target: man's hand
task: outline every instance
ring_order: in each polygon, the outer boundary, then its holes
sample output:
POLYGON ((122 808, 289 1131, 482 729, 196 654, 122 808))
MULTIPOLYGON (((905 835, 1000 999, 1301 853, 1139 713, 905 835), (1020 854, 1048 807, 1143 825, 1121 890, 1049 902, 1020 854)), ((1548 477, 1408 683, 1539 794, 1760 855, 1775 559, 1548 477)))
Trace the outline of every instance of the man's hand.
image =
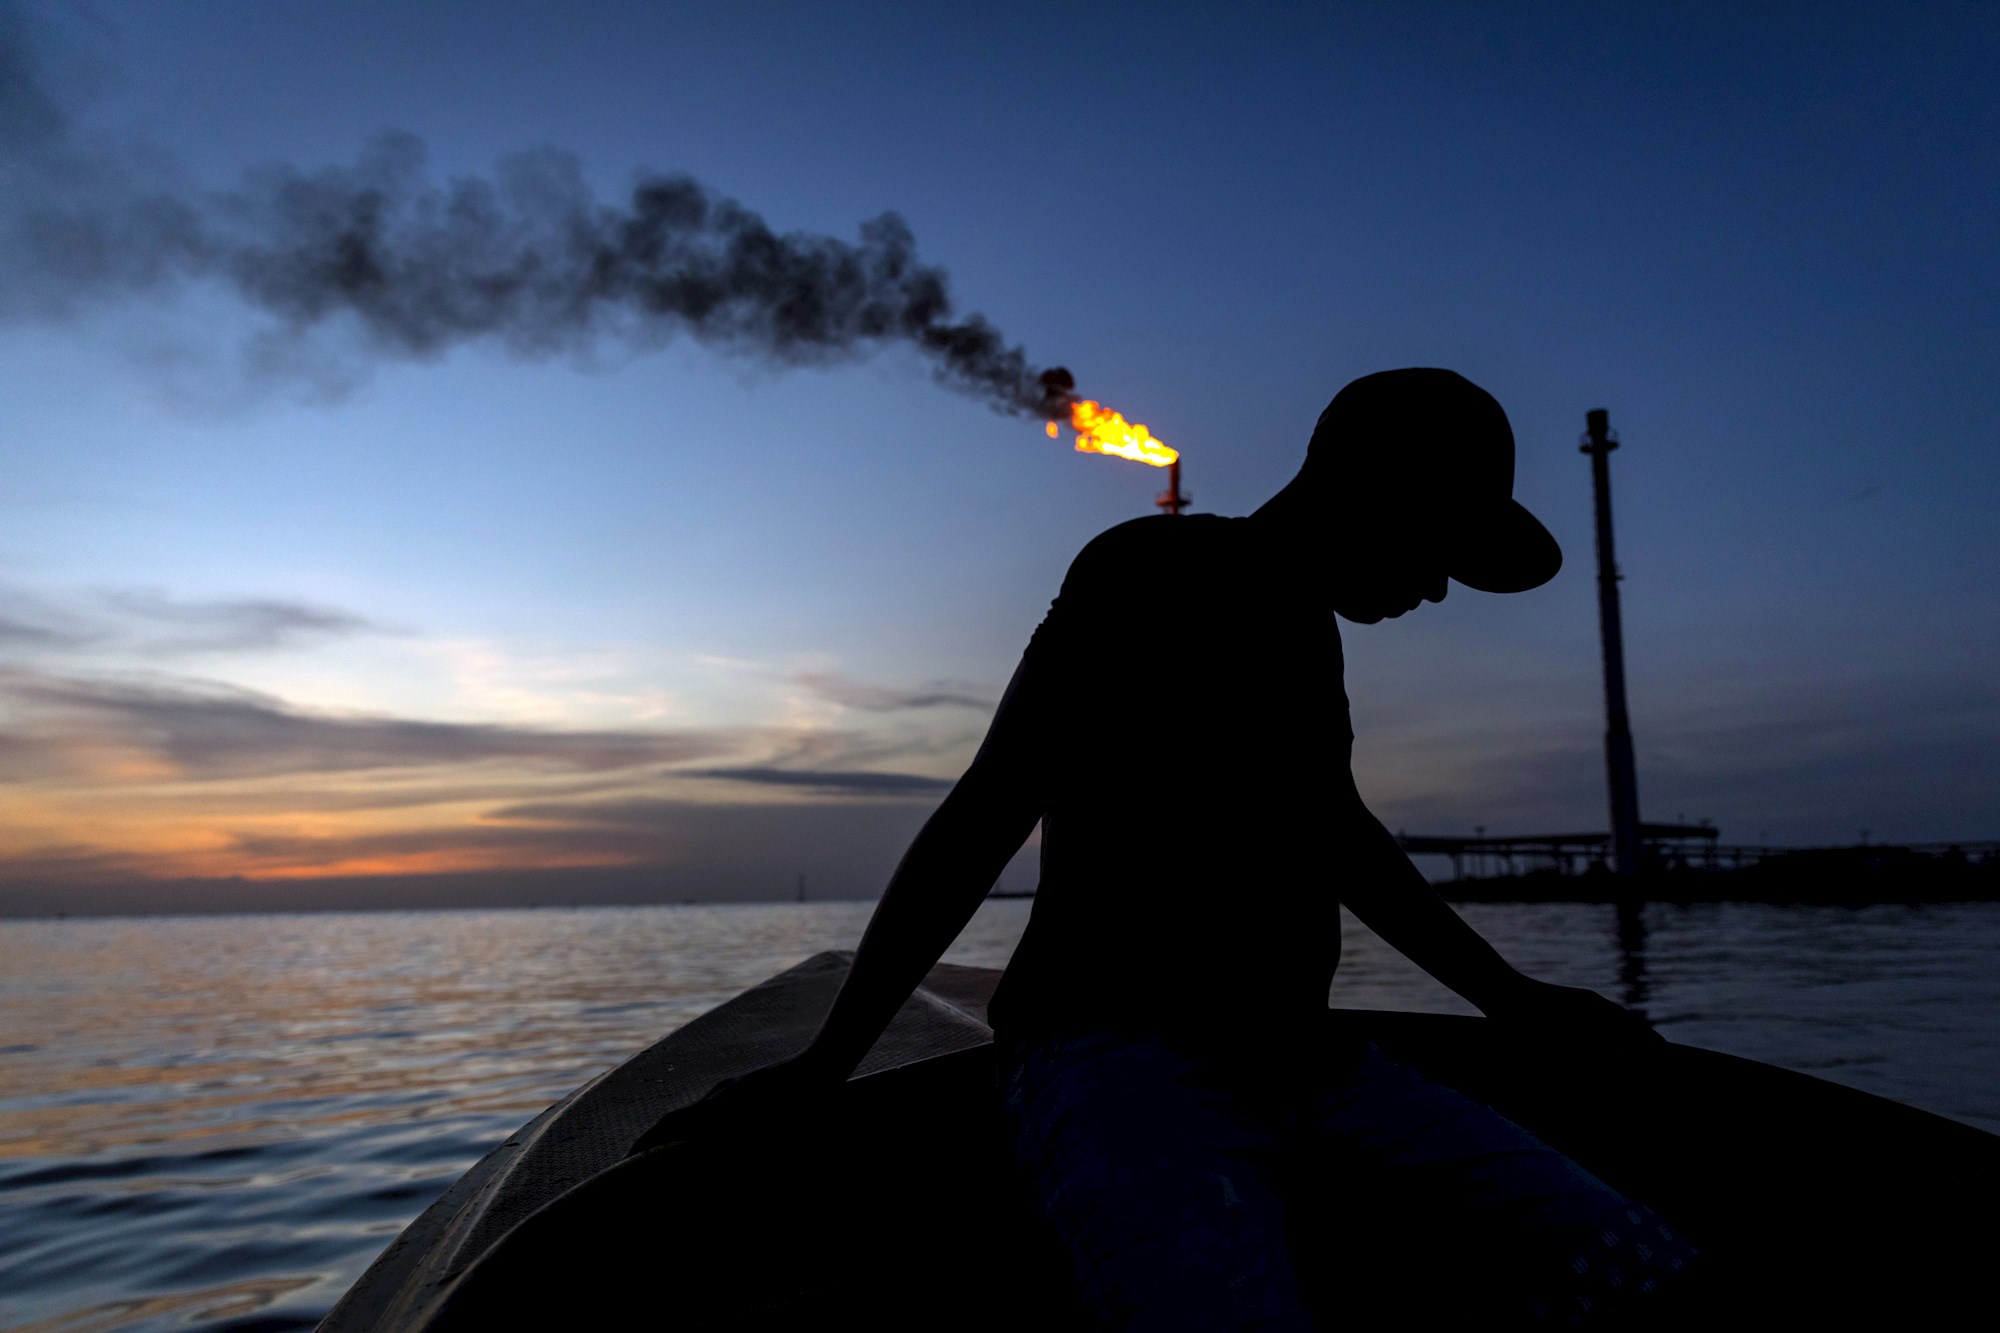
POLYGON ((751 1134, 805 1121, 843 1085, 847 1071, 810 1051, 719 1083, 697 1102, 665 1115, 633 1145, 627 1156, 686 1140, 709 1139, 722 1134, 751 1134))
POLYGON ((1665 1044, 1664 1039, 1652 1029, 1644 1017, 1588 989, 1555 985, 1516 974, 1518 978, 1481 1007, 1488 1017, 1537 1040, 1577 1040, 1618 1055, 1665 1044))

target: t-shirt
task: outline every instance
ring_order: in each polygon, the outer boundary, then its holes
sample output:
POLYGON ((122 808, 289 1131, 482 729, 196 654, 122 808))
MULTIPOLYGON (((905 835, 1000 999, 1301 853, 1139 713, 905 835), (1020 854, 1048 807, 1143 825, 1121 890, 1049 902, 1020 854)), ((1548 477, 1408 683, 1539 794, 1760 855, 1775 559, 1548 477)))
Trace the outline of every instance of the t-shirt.
POLYGON ((991 1005, 993 1023, 1007 1036, 1086 1025, 1157 1030, 1271 1020, 1323 1011, 1339 952, 1338 869, 1353 803, 1349 766, 1352 738, 1335 615, 1251 519, 1162 515, 1127 522, 1098 536, 1080 552, 1026 651, 1016 695, 1029 716, 1044 803, 1041 874, 1031 918, 991 1005))

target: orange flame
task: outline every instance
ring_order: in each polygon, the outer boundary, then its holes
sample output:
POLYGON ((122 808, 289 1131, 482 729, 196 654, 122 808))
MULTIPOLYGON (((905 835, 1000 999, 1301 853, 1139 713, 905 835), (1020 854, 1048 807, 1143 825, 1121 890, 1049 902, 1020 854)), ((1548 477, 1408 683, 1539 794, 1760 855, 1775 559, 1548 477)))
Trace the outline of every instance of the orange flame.
MULTIPOLYGON (((1145 425, 1130 423, 1119 413, 1105 409, 1098 402, 1085 400, 1071 404, 1071 425, 1077 432, 1076 451, 1106 454, 1159 467, 1168 466, 1177 459, 1179 453, 1153 437, 1145 425)), ((1059 436, 1058 422, 1049 421, 1046 428, 1051 439, 1059 436)))

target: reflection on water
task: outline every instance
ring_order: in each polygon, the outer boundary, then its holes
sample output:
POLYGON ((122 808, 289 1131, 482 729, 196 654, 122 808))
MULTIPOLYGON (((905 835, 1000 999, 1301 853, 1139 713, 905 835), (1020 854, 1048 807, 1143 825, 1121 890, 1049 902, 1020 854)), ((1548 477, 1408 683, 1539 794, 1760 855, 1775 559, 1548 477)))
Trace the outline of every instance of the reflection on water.
MULTIPOLYGON (((748 985, 823 948, 853 946, 871 908, 863 903, 760 906, 0 923, 0 1330, 308 1329, 408 1220, 488 1148, 576 1084, 748 985)), ((1548 980, 1592 986, 1646 1010, 1669 1037, 1807 1070, 1994 1129, 2000 1122, 2000 977, 1989 963, 2000 940, 2000 906, 1792 910, 1757 906, 1651 907, 1623 914, 1591 905, 1481 906, 1465 913, 1513 961, 1548 980)), ((1352 922, 1336 1004, 1464 1012, 1466 1007, 1352 922)), ((999 966, 1025 923, 1027 902, 989 902, 949 957, 999 966)))
POLYGON ((317 1278, 253 1279, 204 1289, 109 1301, 84 1310, 67 1312, 9 1327, 9 1333, 104 1333, 141 1327, 160 1326, 249 1329, 293 1327, 294 1320, 284 1317, 274 1322, 263 1315, 273 1304, 299 1290, 316 1285, 317 1278))
POLYGON ((1624 902, 1617 905, 1615 911, 1615 928, 1620 964, 1618 999, 1627 1007, 1647 1014, 1648 991, 1646 967, 1646 905, 1634 902, 1624 902))

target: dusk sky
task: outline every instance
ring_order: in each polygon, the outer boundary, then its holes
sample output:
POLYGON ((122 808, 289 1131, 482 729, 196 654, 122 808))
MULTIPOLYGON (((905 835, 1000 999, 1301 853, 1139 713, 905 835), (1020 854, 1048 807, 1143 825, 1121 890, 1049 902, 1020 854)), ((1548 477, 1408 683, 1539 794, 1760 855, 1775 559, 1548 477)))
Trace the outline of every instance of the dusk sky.
POLYGON ((1516 493, 1561 540, 1567 567, 1544 589, 1505 598, 1468 591, 1381 627, 1343 626, 1361 792, 1392 830, 1537 833, 1604 828, 1603 721, 1584 412, 1608 408, 1632 708, 1644 816, 1714 820, 1728 843, 1999 838, 2000 286, 1995 279, 2000 7, 1993 4, 571 5, 430 3, 25 5, 0 16, 0 912, 738 897, 872 895, 975 747, 1001 688, 1077 548, 1106 526, 1150 512, 1163 472, 1071 448, 933 375, 933 363, 892 338, 803 366, 617 313, 551 341, 512 326, 425 341, 246 288, 226 270, 130 248, 84 256, 75 220, 198 216, 249 229, 279 183, 394 181, 413 196, 467 178, 555 181, 623 210, 642 176, 683 174, 789 232, 857 241, 863 223, 894 211, 967 313, 1181 450, 1196 511, 1247 514, 1293 474, 1318 412, 1348 379, 1398 365, 1450 366, 1499 397, 1520 441, 1516 493))

